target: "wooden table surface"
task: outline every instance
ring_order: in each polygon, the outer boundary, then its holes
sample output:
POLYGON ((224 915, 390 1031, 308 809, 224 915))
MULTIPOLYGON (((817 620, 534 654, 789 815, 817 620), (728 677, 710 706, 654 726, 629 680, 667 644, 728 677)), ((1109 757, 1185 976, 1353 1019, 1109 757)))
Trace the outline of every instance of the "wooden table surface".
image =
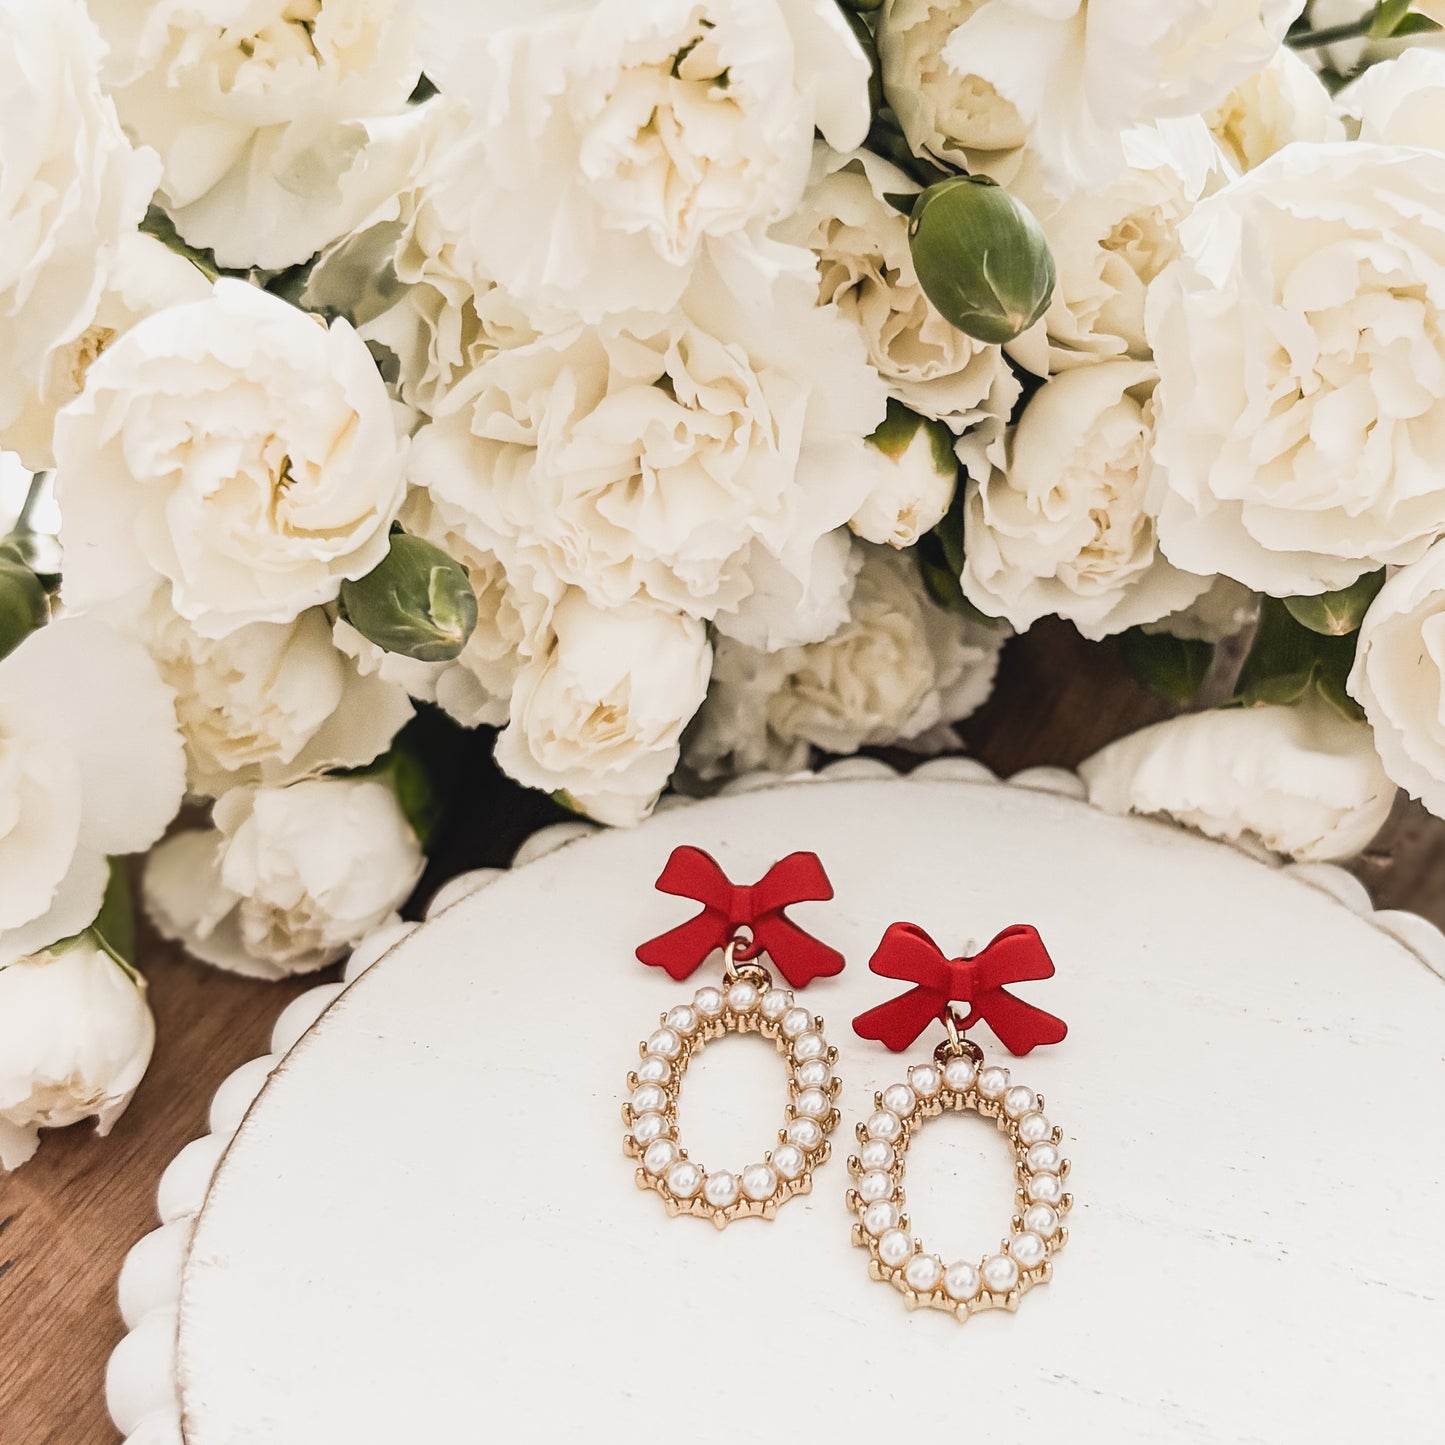
MULTIPOLYGON (((242 980, 190 961, 177 949, 144 937, 139 962, 148 977, 159 1037, 152 1066, 131 1107, 105 1141, 88 1124, 44 1136, 37 1156, 17 1173, 0 1175, 0 1445, 111 1445, 118 1439, 102 1399, 105 1363, 124 1331, 115 1304, 115 1282, 129 1246, 155 1226, 155 1188, 162 1172, 184 1143, 204 1133, 212 1092, 231 1070, 267 1051, 272 1021, 292 998, 334 972, 281 985, 242 980)), ((1037 764, 1073 766, 1113 736, 1168 714, 1168 708, 1135 685, 1109 649, 1085 645, 1068 627, 1044 624, 1010 644, 996 697, 963 728, 971 753, 1003 775, 1037 764)), ((525 835, 561 815, 547 798, 519 790, 494 773, 480 743, 463 770, 461 799, 418 896, 424 900, 437 879, 466 867, 504 864, 525 835)), ((1445 927, 1445 824, 1403 804, 1374 848, 1356 867, 1380 906, 1412 908, 1445 927)))

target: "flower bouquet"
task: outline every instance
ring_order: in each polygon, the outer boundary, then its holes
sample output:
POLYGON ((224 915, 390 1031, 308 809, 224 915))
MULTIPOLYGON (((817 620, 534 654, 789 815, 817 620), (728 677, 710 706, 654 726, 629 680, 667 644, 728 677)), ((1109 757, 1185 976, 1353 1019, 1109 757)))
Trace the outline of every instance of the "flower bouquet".
POLYGON ((432 0, 0 0, 0 443, 7 451, 0 560, 0 1163, 29 1158, 41 1126, 117 1117, 145 1069, 154 1033, 130 946, 130 856, 154 925, 212 964, 270 978, 324 967, 393 921, 420 878, 454 750, 433 745, 443 727, 519 781, 604 824, 636 823, 665 791, 877 745, 937 752, 989 694, 1007 637, 1050 615, 1122 653, 1145 683, 1193 710, 1110 745, 1083 768, 1093 798, 1316 860, 1356 853, 1382 824, 1399 787, 1445 810, 1445 63, 1438 3, 1268 0, 432 0))

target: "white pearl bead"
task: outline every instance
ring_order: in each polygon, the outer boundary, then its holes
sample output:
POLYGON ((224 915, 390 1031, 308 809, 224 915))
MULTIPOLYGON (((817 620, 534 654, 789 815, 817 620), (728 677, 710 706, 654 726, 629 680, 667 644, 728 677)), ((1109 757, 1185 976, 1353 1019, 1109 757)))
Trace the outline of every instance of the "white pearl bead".
POLYGON ((826 1118, 832 1111, 833 1106, 830 1096, 821 1089, 812 1088, 801 1091, 794 1104, 795 1111, 798 1115, 821 1119, 826 1118))
POLYGON ((824 1137, 823 1130, 816 1120, 806 1117, 799 1117, 789 1122, 785 1129, 786 1141, 810 1152, 820 1145, 824 1137))
POLYGON ((759 1001, 759 992, 756 986, 745 981, 739 981, 731 984, 726 997, 727 1007, 735 1013, 746 1013, 755 1008, 759 1001))
POLYGON ((992 1255, 984 1261, 981 1272, 983 1283, 991 1293, 1006 1294, 1016 1286, 1019 1278, 1019 1269, 1017 1263, 1007 1255, 992 1255))
POLYGON ((760 1006, 760 1011, 765 1018, 771 1021, 776 1021, 783 1017, 793 1005, 793 995, 787 990, 771 989, 763 996, 760 1006))
POLYGON ((666 1184, 670 1192, 677 1197, 686 1199, 695 1196, 703 1183, 703 1172, 699 1166, 690 1160, 680 1160, 671 1166, 666 1175, 666 1184))
POLYGON ((640 1144, 646 1144, 661 1137, 669 1132, 669 1126, 663 1115, 656 1113, 648 1113, 636 1118, 632 1130, 632 1137, 640 1144))
POLYGON ((933 1255, 917 1254, 909 1261, 904 1273, 905 1283, 918 1294, 930 1294, 937 1286, 943 1273, 941 1262, 933 1255))
POLYGON ((933 1065, 918 1065, 910 1069, 908 1078, 910 1084, 917 1095, 924 1099, 930 1099, 936 1096, 940 1089, 942 1082, 940 1071, 933 1065))
POLYGON ((1004 1113, 1011 1119, 1017 1119, 1036 1109, 1036 1097, 1032 1090, 1022 1086, 1015 1086, 1008 1089, 1003 1096, 1004 1113))
POLYGON ((877 1201, 868 1205, 863 1212, 861 1221, 865 1231, 876 1238, 898 1225, 898 1210, 891 1202, 877 1201))
POLYGON ((881 1171, 870 1171, 861 1177, 857 1185, 857 1192, 860 1199, 867 1203, 891 1199, 894 1189, 893 1179, 889 1174, 881 1171))
POLYGON ((801 1176, 807 1167, 806 1155, 794 1144, 782 1144, 772 1152, 771 1161, 781 1178, 791 1182, 801 1176))
POLYGON ((670 1080, 672 1073, 672 1065, 665 1059, 656 1055, 650 1055, 641 1061, 636 1071, 639 1082, 665 1084, 670 1080))
POLYGON ((717 1208, 726 1208, 737 1200, 739 1189, 738 1178, 725 1170, 717 1173, 708 1173, 704 1187, 704 1197, 707 1203, 717 1208))
POLYGON ((659 1085, 651 1083, 640 1084, 632 1093, 630 1102, 634 1117, 647 1113, 663 1112, 667 1104, 667 1095, 659 1085))
POLYGON ((1058 1174, 1042 1173, 1029 1176, 1025 1186, 1027 1196, 1030 1201, 1056 1205, 1062 1200, 1063 1192, 1062 1182, 1058 1174))
POLYGON ((903 1230, 893 1229, 884 1233, 878 1241, 878 1255, 881 1262, 888 1267, 896 1268, 904 1264, 913 1252, 913 1242, 903 1230))
POLYGON ((670 1028, 658 1028, 647 1041, 646 1048, 647 1053, 660 1056, 667 1059, 675 1059, 681 1051, 681 1041, 677 1033, 670 1028))
POLYGON ((1052 1238, 1059 1228, 1060 1220, 1057 1212, 1050 1204, 1036 1203, 1029 1206, 1022 1217, 1024 1229, 1040 1236, 1046 1240, 1052 1238))
POLYGON ((699 988, 694 997, 694 1006, 701 1015, 707 1018, 716 1018, 722 1013, 724 1000, 721 991, 714 987, 699 988))
POLYGON ((944 1069, 944 1082, 950 1090, 961 1093, 972 1087, 977 1075, 977 1067, 970 1058, 958 1058, 947 1063, 944 1069))
POLYGON ((810 1059, 798 1065, 795 1071, 795 1078, 801 1087, 825 1087, 830 1081, 833 1074, 825 1059, 810 1059))
POLYGON ((802 1061, 826 1057, 828 1045, 822 1035, 815 1032, 809 1032, 803 1034, 794 1041, 792 1050, 795 1060, 802 1061))
POLYGON ((1042 1263, 1046 1256, 1046 1252, 1043 1239, 1037 1234, 1030 1231, 1013 1236, 1009 1244, 1009 1253, 1022 1269, 1032 1269, 1042 1263))
POLYGON ((785 1037, 791 1039, 795 1038, 809 1030, 812 1024, 812 1017, 808 1014, 807 1010, 800 1007, 796 1007, 787 1011, 782 1018, 780 1027, 785 1037))
POLYGON ((945 1292, 955 1301, 968 1301, 976 1296, 980 1287, 980 1273, 976 1266, 966 1261, 957 1261, 948 1266, 944 1274, 943 1283, 945 1292))
POLYGON ((683 1004, 669 1010, 664 1021, 667 1027, 684 1036, 692 1034, 698 1028, 700 1020, 696 1010, 689 1005, 683 1004))
POLYGON ((869 1119, 865 1128, 871 1138, 880 1139, 891 1142, 899 1138, 902 1131, 901 1122, 897 1115, 887 1109, 876 1111, 869 1119))
POLYGON ((649 1174, 655 1176, 663 1174, 677 1159, 679 1151, 677 1146, 671 1140, 659 1139, 651 1143, 644 1152, 642 1159, 643 1168, 649 1174))
POLYGON ((742 1175, 742 1188, 745 1195, 751 1200, 759 1202, 769 1199, 776 1190, 778 1182, 777 1174, 771 1165, 764 1163, 758 1163, 747 1166, 742 1175))
POLYGON ((890 1170, 895 1160, 895 1151, 889 1142, 877 1139, 870 1139, 861 1146, 859 1157, 860 1164, 867 1170, 890 1170))
POLYGON ((1018 1135, 1021 1141, 1027 1145, 1031 1145, 1049 1140, 1052 1134, 1052 1127, 1047 1119, 1042 1114, 1035 1112, 1024 1116, 1018 1123, 1018 1135))
POLYGON ((917 1098, 912 1088, 904 1084, 894 1084, 884 1091, 882 1098, 884 1108, 904 1118, 912 1114, 917 1106, 917 1098))
POLYGON ((999 1099, 1009 1087, 1009 1070, 997 1065, 984 1068, 978 1073, 977 1088, 981 1096, 990 1100, 999 1099))
POLYGON ((1058 1172, 1061 1162, 1060 1151, 1051 1141, 1032 1145, 1025 1154, 1025 1165, 1029 1172, 1058 1172))

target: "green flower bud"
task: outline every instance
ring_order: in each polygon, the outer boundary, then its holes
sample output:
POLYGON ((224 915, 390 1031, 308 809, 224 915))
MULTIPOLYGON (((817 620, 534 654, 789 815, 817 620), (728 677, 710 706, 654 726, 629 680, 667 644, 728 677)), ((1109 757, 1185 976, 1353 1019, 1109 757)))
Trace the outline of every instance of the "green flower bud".
POLYGON ((341 604, 345 617, 358 632, 382 649, 425 662, 451 661, 459 655, 477 623, 477 603, 465 569, 442 550, 420 538, 398 532, 393 534, 388 556, 364 578, 342 584, 341 604))
POLYGON ((45 589, 35 574, 8 550, 0 553, 0 658, 7 656, 32 632, 45 624, 49 615, 49 603, 45 589))
POLYGON ((923 290, 936 309, 954 326, 982 342, 1000 344, 1012 340, 1033 325, 1047 310, 1055 282, 1054 262, 1039 224, 1030 212, 1004 189, 985 176, 954 177, 928 187, 913 205, 909 227, 912 257, 923 290))
POLYGON ((1370 605, 1385 583, 1385 570, 1381 569, 1365 575, 1349 587, 1315 596, 1284 598, 1284 606, 1293 618, 1314 633, 1332 637, 1346 636, 1358 630, 1370 605))

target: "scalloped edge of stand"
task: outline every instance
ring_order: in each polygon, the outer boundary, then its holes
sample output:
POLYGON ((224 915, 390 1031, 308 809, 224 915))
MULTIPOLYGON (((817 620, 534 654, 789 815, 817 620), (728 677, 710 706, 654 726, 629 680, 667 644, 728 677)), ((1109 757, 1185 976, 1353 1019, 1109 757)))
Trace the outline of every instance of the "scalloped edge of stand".
MULTIPOLYGON (((105 1385, 108 1408, 127 1445, 185 1445, 177 1376, 178 1308, 184 1269, 197 1218, 203 1209, 215 1171, 245 1117, 284 1057, 354 979, 376 963, 420 924, 397 921, 384 926, 359 944, 345 967, 342 982, 318 985, 295 999, 279 1014, 271 1036, 271 1051, 233 1071, 217 1089, 210 1108, 208 1133, 184 1146, 164 1172, 156 1192, 160 1226, 131 1247, 118 1279, 119 1306, 127 1331, 110 1356, 105 1385)), ((1000 784, 1056 795, 1087 803, 1087 788, 1075 773, 1062 768, 1032 767, 1003 780, 978 761, 961 756, 928 760, 905 775, 880 760, 855 756, 816 771, 784 775, 760 771, 737 778, 721 788, 720 795, 736 795, 775 786, 865 778, 1000 784)), ((1435 973, 1445 979, 1445 933, 1421 916, 1401 910, 1375 910, 1364 886, 1350 873, 1334 864, 1290 864, 1258 847, 1236 845, 1240 850, 1323 892, 1400 943, 1435 973)), ((522 867, 599 830, 600 826, 580 819, 551 825, 531 835, 518 849, 511 866, 522 867)), ((428 920, 495 881, 504 870, 481 869, 454 877, 438 891, 425 913, 428 920)), ((686 807, 695 800, 672 795, 662 800, 662 808, 686 807)))

